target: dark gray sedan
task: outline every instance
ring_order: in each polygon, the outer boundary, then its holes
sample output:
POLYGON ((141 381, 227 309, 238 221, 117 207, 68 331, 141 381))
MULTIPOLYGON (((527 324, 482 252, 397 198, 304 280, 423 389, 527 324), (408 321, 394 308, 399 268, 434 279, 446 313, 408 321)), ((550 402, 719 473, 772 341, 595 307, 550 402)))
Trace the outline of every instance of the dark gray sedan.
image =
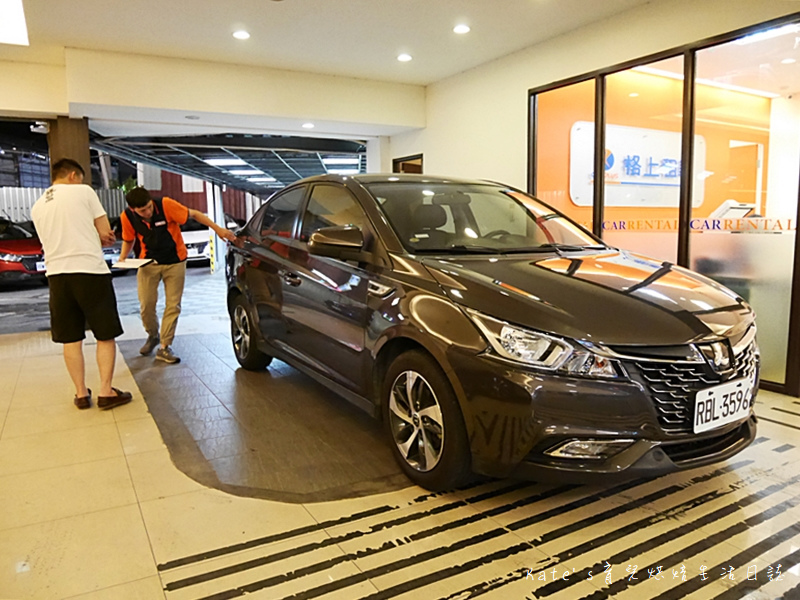
POLYGON ((364 175, 352 177, 322 176, 303 180, 273 195, 243 228, 227 255, 228 300, 233 345, 239 364, 248 369, 265 369, 273 357, 286 361, 382 420, 399 465, 414 483, 435 490, 458 486, 474 473, 579 482, 661 474, 725 460, 745 448, 755 437, 754 399, 758 385, 759 358, 754 313, 741 297, 711 280, 673 264, 612 248, 551 207, 517 190, 493 183, 407 175, 364 175))

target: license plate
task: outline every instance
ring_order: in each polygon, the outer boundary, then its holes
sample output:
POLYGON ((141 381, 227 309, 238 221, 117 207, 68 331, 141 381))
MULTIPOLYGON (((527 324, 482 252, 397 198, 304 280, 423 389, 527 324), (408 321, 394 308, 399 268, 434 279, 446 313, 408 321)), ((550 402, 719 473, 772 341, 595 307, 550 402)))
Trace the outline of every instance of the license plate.
POLYGON ((702 433, 743 419, 749 416, 753 382, 746 378, 732 381, 700 391, 696 394, 694 416, 694 433, 702 433))
POLYGON ((37 272, 41 272, 45 271, 45 262, 43 261, 37 261, 36 264, 36 270, 37 272))

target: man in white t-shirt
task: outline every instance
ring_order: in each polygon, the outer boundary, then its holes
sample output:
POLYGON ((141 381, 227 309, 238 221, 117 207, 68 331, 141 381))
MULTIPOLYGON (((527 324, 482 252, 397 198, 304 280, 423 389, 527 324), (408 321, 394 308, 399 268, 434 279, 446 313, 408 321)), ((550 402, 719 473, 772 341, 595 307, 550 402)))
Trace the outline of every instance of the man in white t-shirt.
POLYGON ((103 256, 102 245, 111 245, 116 240, 106 213, 92 188, 83 184, 84 170, 75 160, 65 158, 52 165, 53 185, 37 200, 30 213, 42 244, 50 292, 51 332, 53 341, 62 344, 65 363, 76 390, 74 403, 80 410, 91 407, 91 391, 86 387, 83 342, 87 323, 97 340, 96 359, 101 380, 96 406, 104 410, 130 402, 132 395, 111 386, 117 352, 115 338, 123 332, 118 313, 111 275, 103 256))

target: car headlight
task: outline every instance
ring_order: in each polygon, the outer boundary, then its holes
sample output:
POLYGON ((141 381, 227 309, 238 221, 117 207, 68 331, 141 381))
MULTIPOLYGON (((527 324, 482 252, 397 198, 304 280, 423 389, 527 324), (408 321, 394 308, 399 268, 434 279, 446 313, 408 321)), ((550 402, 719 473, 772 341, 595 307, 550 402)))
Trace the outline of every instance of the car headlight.
POLYGON ((13 254, 0 254, 0 260, 10 262, 22 262, 23 258, 21 255, 13 254))
POLYGON ((484 335, 496 354, 503 358, 550 371, 571 375, 600 378, 619 378, 623 371, 617 360, 613 359, 585 346, 579 342, 515 326, 471 310, 466 311, 484 335))

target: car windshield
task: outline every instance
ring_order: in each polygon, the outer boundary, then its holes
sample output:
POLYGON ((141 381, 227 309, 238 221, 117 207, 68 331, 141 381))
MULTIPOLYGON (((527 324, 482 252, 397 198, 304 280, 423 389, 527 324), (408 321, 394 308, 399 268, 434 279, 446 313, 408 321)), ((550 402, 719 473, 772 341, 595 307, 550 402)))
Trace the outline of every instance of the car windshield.
POLYGON ((543 251, 574 251, 605 246, 578 225, 543 203, 518 191, 493 185, 410 182, 391 182, 366 184, 406 249, 411 252, 484 253, 534 252, 543 251))
POLYGON ((11 222, 4 220, 0 220, 0 240, 14 240, 29 239, 34 236, 21 227, 11 222))

